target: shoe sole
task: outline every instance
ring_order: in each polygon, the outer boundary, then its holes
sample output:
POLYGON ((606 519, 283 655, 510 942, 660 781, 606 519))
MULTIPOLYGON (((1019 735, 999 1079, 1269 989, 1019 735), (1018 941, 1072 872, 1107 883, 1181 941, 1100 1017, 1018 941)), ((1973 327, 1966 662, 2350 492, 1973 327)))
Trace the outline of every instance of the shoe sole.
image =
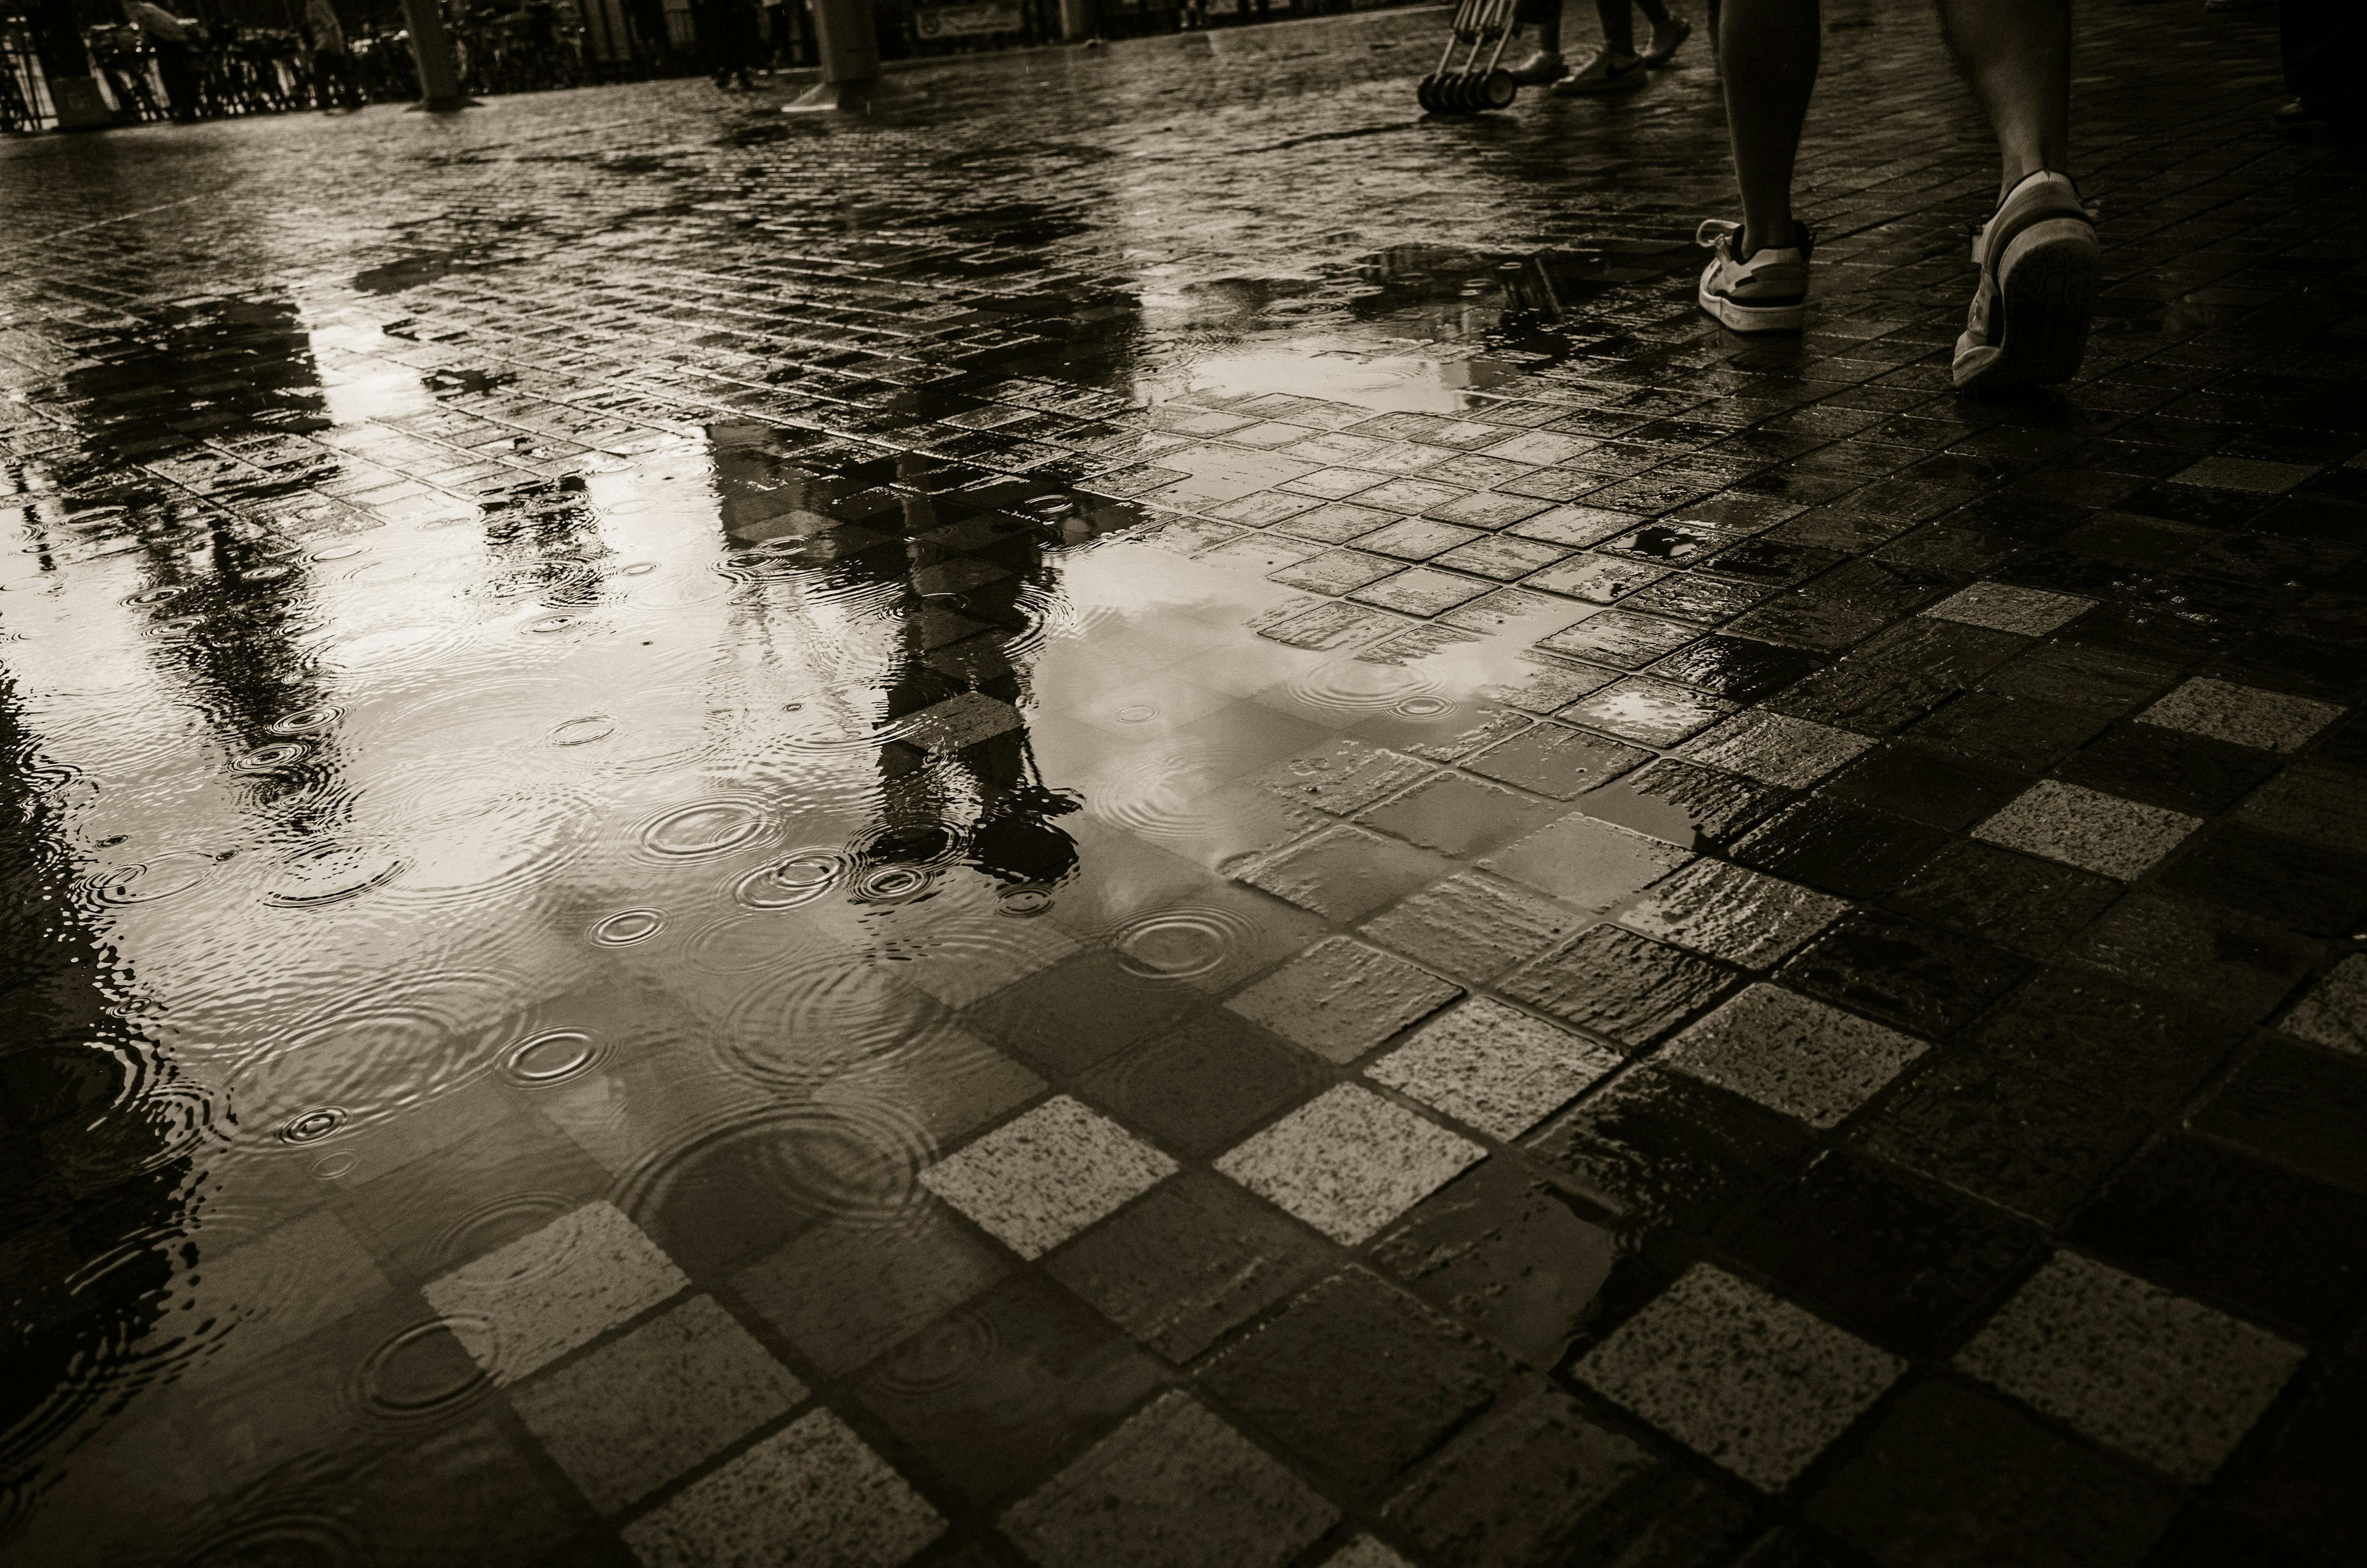
POLYGON ((1697 301, 1701 308, 1727 329, 1743 333, 1797 332, 1804 327, 1806 310, 1805 300, 1775 305, 1754 306, 1715 294, 1705 285, 1697 287, 1697 301))
POLYGON ((2080 367, 2101 278, 2101 253, 2092 226, 2074 219, 2056 219, 2035 223, 2013 239, 1999 260, 1999 272, 2004 326, 1997 344, 1960 345, 1953 367, 1954 386, 1966 390, 2056 384, 2070 379, 2080 367))

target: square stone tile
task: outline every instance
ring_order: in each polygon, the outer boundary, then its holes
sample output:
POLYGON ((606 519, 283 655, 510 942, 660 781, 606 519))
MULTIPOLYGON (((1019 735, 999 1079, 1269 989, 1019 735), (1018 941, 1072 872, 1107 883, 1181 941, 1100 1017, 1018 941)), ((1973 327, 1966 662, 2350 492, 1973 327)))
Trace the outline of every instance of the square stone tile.
POLYGON ((1214 1008, 1109 1060, 1077 1082, 1078 1092, 1129 1126, 1191 1157, 1209 1157, 1232 1145, 1249 1128, 1329 1084, 1318 1063, 1230 1009, 1214 1008))
POLYGON ((961 1307, 883 1358, 853 1389, 854 1398, 968 1496, 980 1502, 1003 1496, 1035 1482, 1157 1387, 1166 1370, 1096 1313, 1036 1274, 1022 1272, 961 1307))
POLYGON ((1406 559, 1425 561, 1457 546, 1486 537, 1484 531, 1417 517, 1407 517, 1355 540, 1358 548, 1406 559))
POLYGON ((1382 1487, 1493 1398, 1513 1370, 1502 1355, 1418 1300, 1363 1269, 1350 1268, 1317 1284, 1213 1358, 1200 1373, 1205 1386, 1299 1462, 1343 1494, 1369 1493, 1382 1487))
POLYGON ((2144 805, 2059 780, 2043 779, 1973 830, 1976 838, 2124 881, 2134 880, 2178 846, 2202 823, 2200 818, 2161 807, 2144 805))
POLYGON ((1908 1364, 1799 1308, 1708 1264, 1697 1265, 1576 1364, 1573 1375, 1764 1492, 1782 1491, 1896 1381, 1908 1364))
POLYGON ((1610 1230, 1580 1216, 1575 1200, 1524 1162, 1492 1157, 1477 1165, 1418 1205, 1372 1246, 1371 1261, 1454 1318, 1537 1369, 1551 1369, 1598 1307, 1597 1300, 1621 1252, 1621 1242, 1610 1230))
POLYGON ((1296 802, 1340 816, 1351 816, 1402 790, 1436 771, 1435 765, 1395 754, 1359 739, 1342 736, 1248 775, 1248 781, 1296 802))
POLYGON ((1411 890, 1446 874, 1454 863, 1435 852, 1344 824, 1331 828, 1281 849, 1236 870, 1237 879, 1312 912, 1342 921, 1358 919, 1411 890))
POLYGON ((624 1541, 648 1568, 712 1568, 712 1564, 816 1560, 854 1568, 896 1568, 944 1532, 943 1517, 836 1416, 818 1409, 736 1458, 623 1529, 624 1541))
POLYGON ((1169 1360, 1181 1365, 1320 1273, 1333 1260, 1331 1248, 1229 1181, 1201 1171, 1186 1171, 1049 1256, 1045 1269, 1116 1324, 1169 1360))
POLYGON ((1543 723, 1476 754, 1464 763, 1471 771, 1557 800, 1572 800, 1584 792, 1650 761, 1650 753, 1560 725, 1543 723))
POLYGON ((1095 947, 1012 984, 967 1010, 964 1020, 973 1030, 1044 1066, 1065 1073, 1079 1073, 1142 1037, 1181 1021, 1205 1004, 1205 996, 1188 985, 1154 980, 1134 972, 1116 953, 1095 947))
POLYGON ((1691 861, 1654 886, 1619 917, 1620 923, 1645 935, 1674 942, 1696 952, 1756 969, 1772 966, 1829 926, 1849 908, 1846 902, 1725 861, 1704 857, 1691 861))
POLYGON ((2264 494, 2281 494, 2294 488, 2318 471, 2314 466, 2214 455, 2170 476, 2172 483, 2217 489, 2240 491, 2264 494))
MULTIPOLYGON (((1699 626, 1616 609, 1608 609, 1540 640, 1537 646, 1545 650, 1634 671, 1679 650, 1703 633, 1699 626)), ((1659 568, 1650 568, 1650 580, 1634 584, 1642 589, 1667 574, 1659 568)), ((1574 563, 1566 562, 1550 569, 1539 577, 1562 573, 1574 563)), ((1537 577, 1523 581, 1530 585, 1537 585, 1537 577)), ((1586 558, 1599 562, 1608 558, 1586 558)))
POLYGON ((2357 1055, 2367 1055, 2367 954, 2352 954, 2318 979, 2278 1024, 2285 1032, 2327 1049, 2357 1055))
POLYGON ((1482 1147, 1353 1084, 1342 1084, 1318 1097, 1217 1161, 1217 1169, 1346 1247, 1358 1245, 1484 1154, 1482 1147))
POLYGON ((2151 1118, 2124 1103, 2083 1093, 2053 1079, 1975 1056, 1944 1055, 1930 1058, 1900 1090, 1869 1115, 1853 1134, 1873 1153, 2010 1210, 2045 1223, 2060 1222, 2145 1138, 2151 1118))
POLYGON ((1592 918, 1518 886, 1478 873, 1465 873, 1433 885, 1365 923, 1363 932, 1446 975, 1472 982, 1485 981, 1574 933, 1592 918))
POLYGON ((1163 1395, 1002 1516, 1002 1530, 1044 1568, 1277 1568, 1323 1535, 1339 1517, 1336 1510, 1295 1474, 1184 1392, 1163 1395))
POLYGON ((1501 1141, 1515 1139, 1621 1064, 1614 1052, 1502 1003, 1483 998, 1472 999, 1420 1029, 1410 1041, 1366 1068, 1368 1077, 1501 1141))
POLYGON ((807 1395, 805 1387, 711 1298, 693 1297, 583 1359, 512 1391, 509 1404, 596 1509, 608 1514, 626 1507, 751 1430, 785 1413, 807 1395))
POLYGON ((2295 695, 2200 677, 2190 679, 2137 715, 2138 721, 2244 746, 2279 752, 2293 752, 2347 711, 2343 706, 2295 695))
POLYGON ((1460 773, 1448 773, 1419 784, 1403 795, 1365 812, 1357 820, 1364 826, 1401 838, 1420 847, 1459 858, 1485 854, 1524 834, 1557 814, 1558 807, 1530 795, 1482 783, 1460 773))
POLYGON ((942 1205, 924 1200, 888 1226, 853 1216, 818 1225, 732 1278, 733 1289, 821 1371, 835 1377, 852 1371, 1001 1279, 1010 1267, 1006 1259, 952 1219, 942 1205))
POLYGON ((1754 709, 1730 719, 1686 744, 1680 751, 1686 758, 1785 788, 1806 789, 1874 744, 1871 739, 1806 720, 1754 709))
POLYGON ((1234 1011, 1327 1060, 1345 1065, 1457 998, 1462 988, 1392 954, 1346 937, 1332 937, 1318 942, 1274 974, 1242 990, 1227 1004, 1234 1011))
POLYGON ((1638 676, 1626 679, 1590 695, 1564 709, 1556 716, 1635 744, 1663 749, 1675 745, 1738 710, 1740 705, 1653 678, 1638 676))
POLYGON ((1992 581, 1977 582, 1923 610, 1925 615, 1995 630, 2033 637, 2046 637, 2093 607, 2095 600, 1992 581))
POLYGON ((1059 1096, 984 1135, 922 1172, 922 1183, 1025 1258, 1035 1258, 1176 1171, 1176 1162, 1068 1096, 1059 1096))
POLYGON ((1352 601, 1424 617, 1443 613, 1490 591, 1490 582, 1428 567, 1417 567, 1353 589, 1347 595, 1352 601))
POLYGON ((497 1385, 515 1382, 687 1287, 688 1280, 667 1255, 613 1204, 602 1200, 583 1206, 426 1285, 421 1293, 497 1385))
POLYGON ((1677 949, 1608 925, 1599 925, 1569 944, 1527 964, 1501 983, 1510 997, 1638 1052, 1709 1007, 1738 977, 1732 970, 1677 949))
POLYGON ((1489 863, 1504 874, 1580 908, 1605 911, 1687 862, 1686 852, 1662 841, 1609 824, 1581 811, 1570 814, 1504 847, 1489 863))
POLYGON ((2061 1253, 2016 1293, 1956 1358, 1957 1366, 2110 1447, 2133 1455, 2178 1480, 2198 1485, 2210 1479, 2299 1368, 2305 1351, 2272 1334, 2076 1254, 2061 1253))
POLYGON ((1569 552, 1562 547, 1538 541, 1501 535, 1482 536, 1434 558, 1440 565, 1499 581, 1511 581, 1543 569, 1564 558, 1569 552))
POLYGON ((1664 1064, 1822 1128, 1837 1126, 1928 1047, 1924 1042, 1775 986, 1755 984, 1678 1035, 1659 1055, 1664 1064))

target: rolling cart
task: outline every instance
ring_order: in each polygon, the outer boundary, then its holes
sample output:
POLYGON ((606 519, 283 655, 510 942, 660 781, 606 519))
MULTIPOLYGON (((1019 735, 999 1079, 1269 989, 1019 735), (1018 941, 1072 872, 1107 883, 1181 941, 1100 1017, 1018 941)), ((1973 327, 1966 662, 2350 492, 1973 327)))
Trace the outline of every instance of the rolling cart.
POLYGON ((1518 85, 1501 64, 1501 57, 1516 28, 1515 0, 1458 0, 1449 38, 1436 70, 1420 80, 1416 97, 1424 109, 1435 113, 1474 113, 1508 107, 1517 96, 1518 85))

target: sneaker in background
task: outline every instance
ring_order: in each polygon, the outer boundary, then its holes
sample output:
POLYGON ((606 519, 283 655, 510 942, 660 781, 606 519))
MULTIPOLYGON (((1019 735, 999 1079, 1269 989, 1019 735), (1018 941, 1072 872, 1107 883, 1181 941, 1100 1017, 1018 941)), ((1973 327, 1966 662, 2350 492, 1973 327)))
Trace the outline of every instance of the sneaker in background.
POLYGON ((1738 333, 1789 332, 1802 329, 1808 289, 1808 261, 1815 242, 1807 225, 1795 221, 1795 245, 1785 248, 1763 248, 1746 257, 1739 256, 1743 225, 1732 221, 1712 220, 1701 224, 1695 241, 1714 253, 1701 277, 1697 297, 1700 307, 1728 328, 1738 333))
POLYGON ((1692 36, 1693 25, 1689 19, 1672 15, 1665 26, 1655 25, 1648 46, 1640 57, 1647 69, 1657 69, 1668 64, 1677 51, 1692 36))
POLYGON ((1981 271, 1966 326, 1955 347, 1952 378, 1960 390, 2060 383, 2072 378, 2079 367, 2102 274, 2101 254, 2091 216, 2068 175, 2042 169, 2018 181, 1974 238, 1971 256, 1981 271))
POLYGON ((1552 83, 1569 75, 1569 70, 1561 53, 1536 49, 1530 52, 1526 57, 1505 67, 1514 82, 1525 85, 1537 85, 1552 83))
POLYGON ((1645 85, 1647 69, 1639 56, 1614 57, 1608 50, 1597 51, 1580 70, 1550 88, 1557 96, 1588 96, 1629 90, 1645 85))

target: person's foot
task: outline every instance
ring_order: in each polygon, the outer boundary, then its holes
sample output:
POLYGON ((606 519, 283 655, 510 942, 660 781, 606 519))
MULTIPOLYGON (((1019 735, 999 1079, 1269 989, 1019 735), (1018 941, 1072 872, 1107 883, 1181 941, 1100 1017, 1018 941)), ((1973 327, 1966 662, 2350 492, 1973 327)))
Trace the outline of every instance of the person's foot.
POLYGON ((1712 250, 1712 257, 1701 277, 1696 298, 1703 310, 1737 333, 1792 332, 1802 329, 1809 284, 1808 263, 1814 238, 1806 224, 1795 222, 1795 244, 1784 248, 1765 247, 1742 257, 1743 225, 1729 220, 1704 220, 1696 233, 1696 243, 1712 250))
POLYGON ((1645 85, 1646 76, 1644 62, 1637 55, 1617 56, 1605 50, 1597 51, 1578 72, 1555 84, 1550 91, 1558 96, 1588 96, 1629 90, 1645 85))
POLYGON ((2068 175, 2041 170, 2015 184, 1975 237, 1971 254, 1981 273, 1965 332, 1956 344, 1952 368, 1954 386, 1966 390, 2058 383, 2069 379, 2078 369, 2101 276, 2101 254, 2091 218, 2068 175))
POLYGON ((1648 69, 1657 69, 1669 63, 1677 51, 1691 36, 1693 25, 1689 19, 1672 15, 1666 24, 1654 26, 1648 46, 1639 58, 1648 69))
POLYGON ((1526 57, 1506 67, 1513 81, 1523 85, 1540 85, 1557 81, 1569 74, 1569 67, 1560 52, 1537 50, 1531 51, 1526 57))
POLYGON ((2321 118, 2311 111, 2302 100, 2294 99, 2277 109, 2271 117, 2271 128, 2281 134, 2306 138, 2321 118))

